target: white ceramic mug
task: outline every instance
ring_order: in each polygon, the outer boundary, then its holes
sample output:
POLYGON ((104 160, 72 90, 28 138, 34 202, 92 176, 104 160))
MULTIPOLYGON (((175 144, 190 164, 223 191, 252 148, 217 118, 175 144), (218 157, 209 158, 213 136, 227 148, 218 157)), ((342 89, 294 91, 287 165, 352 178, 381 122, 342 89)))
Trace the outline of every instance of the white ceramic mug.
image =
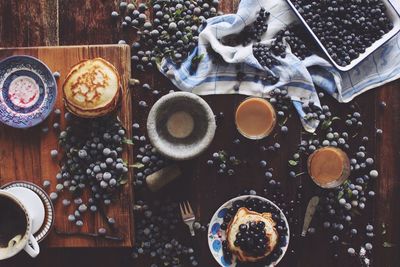
MULTIPOLYGON (((0 247, 0 261, 11 257, 23 250, 25 250, 31 257, 35 257, 39 254, 40 250, 39 246, 35 238, 32 233, 32 225, 33 227, 32 219, 27 209, 18 198, 14 195, 4 190, 0 190, 0 198, 6 198, 14 203, 16 207, 20 209, 23 213, 25 215, 26 225, 24 233, 19 234, 12 238, 8 242, 8 247, 0 247)), ((0 214, 4 214, 3 213, 0 206, 0 214)))

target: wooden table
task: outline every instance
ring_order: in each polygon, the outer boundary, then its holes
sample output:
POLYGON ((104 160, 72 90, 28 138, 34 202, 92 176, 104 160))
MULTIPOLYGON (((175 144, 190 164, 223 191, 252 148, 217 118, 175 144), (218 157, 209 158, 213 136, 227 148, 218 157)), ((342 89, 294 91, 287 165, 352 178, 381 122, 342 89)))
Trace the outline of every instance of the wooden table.
MULTIPOLYGON (((118 0, 34 0, 30 1, 8 0, 0 0, 0 46, 28 46, 115 43, 123 36, 129 36, 128 41, 135 37, 132 31, 128 33, 116 28, 110 17, 111 12, 117 5, 118 0)), ((375 128, 383 128, 384 135, 379 139, 373 139, 371 150, 375 152, 380 177, 375 186, 377 196, 361 219, 365 222, 372 221, 375 226, 374 257, 375 266, 390 267, 399 266, 400 226, 400 153, 400 81, 396 81, 364 94, 355 100, 369 122, 362 131, 373 137, 375 128), (378 108, 379 101, 387 102, 387 108, 383 111, 378 108), (393 248, 385 248, 381 245, 385 241, 396 244, 393 248), (382 223, 386 224, 387 235, 382 236, 382 223)), ((185 179, 174 185, 175 191, 183 192, 176 198, 191 200, 202 223, 207 223, 215 209, 226 200, 247 188, 262 189, 262 173, 253 168, 242 169, 237 177, 219 179, 214 172, 204 168, 206 160, 211 153, 220 149, 235 150, 232 141, 237 134, 234 128, 232 116, 236 104, 243 97, 237 96, 209 96, 204 98, 209 102, 215 113, 224 112, 225 116, 223 123, 218 127, 216 137, 211 147, 203 156, 186 164, 185 179), (175 190, 177 186, 186 190, 175 190)), ((22 252, 18 257, 6 262, 0 262, 0 267, 11 267, 30 266, 99 266, 149 266, 147 259, 132 263, 129 257, 129 250, 117 249, 98 250, 98 249, 73 250, 43 249, 38 259, 31 261, 22 252)), ((309 237, 303 240, 297 238, 291 243, 297 254, 288 253, 280 266, 318 267, 323 266, 360 266, 356 259, 345 256, 336 261, 332 260, 328 251, 328 236, 323 234, 309 237)), ((294 115, 289 121, 290 135, 287 139, 282 141, 283 146, 277 157, 266 157, 256 150, 257 145, 242 146, 238 154, 249 155, 248 160, 257 163, 262 157, 271 160, 272 165, 283 181, 287 179, 286 160, 295 149, 294 145, 301 139, 301 125, 294 115)), ((134 118, 143 127, 147 113, 138 107, 138 99, 144 99, 150 104, 154 102, 154 97, 136 88, 133 94, 133 113, 139 115, 134 118)), ((196 239, 195 246, 199 251, 200 267, 214 267, 218 266, 210 256, 205 235, 196 239)), ((156 72, 140 76, 141 81, 153 84, 159 91, 173 89, 172 84, 156 72)), ((220 8, 226 12, 236 11, 238 0, 231 1, 223 0, 220 8)), ((313 188, 308 179, 298 180, 306 189, 305 196, 312 196, 313 188)), ((293 192, 294 184, 286 183, 285 188, 289 196, 293 192)), ((188 233, 182 229, 182 235, 189 239, 188 233)), ((299 209, 304 210, 306 203, 305 199, 299 209)), ((333 108, 340 109, 340 104, 333 104, 333 108)))

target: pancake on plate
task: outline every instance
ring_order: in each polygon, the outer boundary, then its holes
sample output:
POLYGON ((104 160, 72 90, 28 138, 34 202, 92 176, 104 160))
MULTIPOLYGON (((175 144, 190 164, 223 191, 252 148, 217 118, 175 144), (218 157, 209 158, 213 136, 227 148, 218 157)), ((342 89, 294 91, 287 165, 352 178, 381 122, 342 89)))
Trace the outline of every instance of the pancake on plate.
POLYGON ((244 262, 257 262, 267 257, 276 248, 278 241, 278 233, 275 227, 276 223, 272 218, 272 213, 259 213, 251 211, 246 208, 242 207, 238 211, 233 219, 228 226, 226 233, 229 248, 232 253, 236 255, 239 261, 244 262))

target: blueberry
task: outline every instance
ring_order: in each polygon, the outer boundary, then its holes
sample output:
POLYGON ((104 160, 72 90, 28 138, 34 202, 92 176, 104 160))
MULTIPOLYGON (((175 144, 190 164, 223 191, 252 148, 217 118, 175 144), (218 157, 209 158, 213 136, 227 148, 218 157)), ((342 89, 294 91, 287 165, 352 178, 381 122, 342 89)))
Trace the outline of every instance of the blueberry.
POLYGON ((101 235, 105 235, 107 232, 108 231, 104 228, 99 228, 98 230, 98 234, 101 235))
POLYGON ((369 251, 372 250, 373 247, 371 243, 366 243, 365 245, 365 249, 369 251))
POLYGON ((81 159, 85 159, 87 157, 87 153, 86 150, 79 150, 78 155, 81 159))
POLYGON ((44 188, 48 188, 50 185, 51 184, 49 180, 44 180, 43 182, 43 186, 44 188))
POLYGON ((62 202, 63 206, 69 206, 71 202, 71 201, 67 199, 63 199, 62 202))
POLYGON ((356 254, 354 248, 348 248, 347 252, 349 253, 347 254, 351 254, 349 255, 354 256, 356 254))
POLYGON ((53 159, 57 158, 58 154, 58 150, 53 149, 53 150, 50 151, 50 155, 53 159))
POLYGON ((370 177, 372 178, 376 178, 380 175, 379 174, 377 170, 371 170, 369 174, 370 177))
POLYGON ((56 187, 57 192, 59 192, 59 191, 63 190, 64 187, 63 184, 57 184, 56 187))
POLYGON ((57 200, 58 196, 59 195, 55 192, 51 192, 50 195, 49 194, 51 200, 53 201, 57 200))
POLYGON ((68 216, 68 221, 72 222, 76 220, 75 216, 71 214, 68 216))
POLYGON ((87 211, 87 206, 85 204, 81 204, 78 208, 79 212, 81 212, 82 213, 87 211))

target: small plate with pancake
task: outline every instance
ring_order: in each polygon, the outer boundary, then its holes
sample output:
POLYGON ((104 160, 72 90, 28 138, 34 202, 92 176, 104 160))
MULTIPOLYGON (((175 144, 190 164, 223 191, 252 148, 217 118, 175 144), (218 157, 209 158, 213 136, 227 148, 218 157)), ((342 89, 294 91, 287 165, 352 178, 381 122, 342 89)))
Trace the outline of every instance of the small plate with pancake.
POLYGON ((256 263, 264 264, 261 266, 276 266, 281 260, 285 254, 288 247, 290 234, 288 222, 282 210, 271 201, 265 198, 254 195, 244 195, 232 199, 223 204, 215 213, 210 222, 208 232, 208 242, 211 253, 220 266, 227 267, 246 266, 247 262, 250 265, 256 263), (241 251, 240 247, 234 245, 234 241, 240 224, 250 223, 252 221, 263 221, 266 225, 264 229, 269 241, 264 256, 254 257, 241 251), (224 240, 233 256, 230 259, 224 256, 224 240))

